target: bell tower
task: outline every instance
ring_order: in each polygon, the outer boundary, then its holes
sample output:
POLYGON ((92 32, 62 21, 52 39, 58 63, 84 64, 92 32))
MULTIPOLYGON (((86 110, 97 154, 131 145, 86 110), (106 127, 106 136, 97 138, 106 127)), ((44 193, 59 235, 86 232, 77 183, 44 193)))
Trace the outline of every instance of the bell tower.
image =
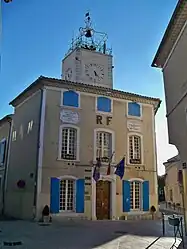
POLYGON ((113 88, 113 63, 112 50, 107 48, 107 34, 102 32, 98 32, 93 28, 89 11, 85 16, 85 26, 79 29, 79 35, 74 39, 72 41, 70 48, 62 61, 62 79, 74 82, 81 83, 109 88, 113 88))

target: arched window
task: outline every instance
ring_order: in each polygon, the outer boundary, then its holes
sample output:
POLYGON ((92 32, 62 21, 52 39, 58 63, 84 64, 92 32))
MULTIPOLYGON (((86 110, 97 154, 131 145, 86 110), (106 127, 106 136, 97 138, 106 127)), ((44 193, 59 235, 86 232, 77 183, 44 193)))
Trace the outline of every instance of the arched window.
POLYGON ((141 153, 142 155, 141 141, 141 137, 137 135, 130 135, 129 138, 129 163, 132 164, 141 164, 142 162, 142 158, 141 153))
POLYGON ((61 128, 60 147, 60 159, 73 160, 78 160, 78 140, 78 128, 74 127, 69 125, 70 126, 64 126, 61 128))
POLYGON ((94 146, 95 150, 95 155, 94 157, 95 159, 99 157, 100 158, 102 162, 108 162, 109 158, 111 158, 112 155, 115 150, 114 146, 115 144, 114 138, 114 134, 113 131, 106 129, 98 128, 94 130, 95 138, 94 140, 95 142, 94 146))
POLYGON ((126 212, 143 210, 144 211, 149 211, 150 207, 149 199, 150 197, 149 185, 149 181, 137 178, 132 178, 134 179, 127 180, 123 180, 123 211, 126 212))
POLYGON ((97 111, 106 112, 111 112, 112 107, 111 109, 112 102, 111 99, 108 99, 110 98, 99 96, 101 97, 97 97, 97 111))
POLYGON ((64 91, 63 94, 63 106, 78 107, 79 107, 79 94, 76 92, 71 90, 69 91, 64 91))
POLYGON ((83 179, 77 179, 76 177, 72 176, 65 175, 62 177, 52 177, 51 179, 50 192, 50 207, 51 213, 60 213, 58 212, 70 213, 74 212, 79 213, 84 213, 84 202, 85 184, 85 180, 83 179))
POLYGON ((130 181, 130 209, 133 210, 140 210, 142 207, 141 201, 142 199, 142 182, 136 180, 134 181, 130 181))
POLYGON ((141 108, 140 104, 139 104, 135 102, 129 102, 128 105, 128 115, 132 116, 141 117, 141 108))
POLYGON ((76 181, 73 179, 64 179, 60 180, 60 190, 59 195, 60 199, 59 206, 59 211, 65 211, 63 212, 70 211, 75 211, 75 185, 76 181))
POLYGON ((6 139, 2 139, 0 142, 0 166, 4 166, 5 159, 6 149, 6 139))

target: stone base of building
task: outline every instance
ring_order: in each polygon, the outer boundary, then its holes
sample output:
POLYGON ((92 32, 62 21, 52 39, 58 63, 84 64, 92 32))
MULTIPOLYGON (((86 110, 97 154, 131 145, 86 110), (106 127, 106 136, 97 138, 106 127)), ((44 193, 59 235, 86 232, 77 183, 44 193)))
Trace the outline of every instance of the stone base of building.
POLYGON ((155 220, 160 219, 160 215, 161 214, 155 213, 154 217, 151 213, 145 213, 143 214, 130 214, 122 215, 120 218, 119 216, 119 220, 153 220, 153 219, 155 220))

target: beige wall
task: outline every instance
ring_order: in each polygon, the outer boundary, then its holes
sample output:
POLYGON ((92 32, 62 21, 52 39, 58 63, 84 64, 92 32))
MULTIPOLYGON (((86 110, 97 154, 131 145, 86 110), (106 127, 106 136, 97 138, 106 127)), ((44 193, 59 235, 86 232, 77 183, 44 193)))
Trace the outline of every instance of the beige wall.
POLYGON ((37 155, 38 143, 39 128, 40 120, 40 114, 41 92, 39 91, 26 101, 19 106, 15 108, 15 113, 13 119, 13 133, 15 130, 17 134, 16 141, 11 141, 10 156, 8 175, 8 183, 5 202, 5 208, 6 214, 16 217, 23 218, 32 218, 33 214, 34 188, 35 176, 37 164, 37 160, 38 154, 37 155), (25 189, 18 189, 17 184, 18 180, 25 180, 26 184, 25 189), (32 129, 28 134, 28 125, 30 121, 33 121, 33 125, 32 129))
MULTIPOLYGON (((85 169, 89 169, 90 162, 93 158, 94 152, 94 129, 99 128, 109 129, 115 133, 115 163, 119 162, 124 155, 128 156, 128 145, 127 147, 128 135, 127 120, 133 120, 127 117, 127 101, 113 99, 113 114, 101 114, 104 120, 106 116, 112 116, 112 121, 110 125, 103 124, 103 125, 96 124, 95 101, 95 95, 90 95, 85 93, 81 93, 81 104, 79 109, 71 108, 73 111, 79 112, 80 121, 77 125, 80 129, 80 161, 76 162, 76 166, 68 165, 68 161, 58 160, 59 140, 59 128, 62 123, 60 119, 60 112, 63 108, 68 109, 60 106, 61 102, 61 91, 57 89, 51 90, 47 90, 44 137, 43 163, 42 172, 42 182, 41 193, 39 198, 40 202, 40 211, 45 204, 50 204, 50 176, 58 177, 66 175, 71 175, 80 178, 85 178, 85 169)), ((143 165, 138 166, 132 165, 127 165, 124 179, 139 178, 150 181, 150 206, 153 205, 157 208, 157 182, 155 144, 154 116, 153 107, 144 103, 142 111, 143 115, 142 119, 134 119, 141 127, 141 132, 139 133, 143 138, 143 165)), ((117 202, 116 204, 118 217, 122 214, 122 192, 121 180, 117 179, 117 202)), ((88 199, 85 204, 85 212, 88 217, 90 216, 91 207, 91 203, 88 199)), ((91 187, 86 185, 86 191, 88 191, 91 197, 91 187)), ((92 178, 92 172, 86 174, 92 178)), ((102 170, 106 172, 106 168, 102 170)))
POLYGON ((165 187, 165 196, 166 202, 175 203, 175 204, 179 203, 181 207, 183 207, 182 198, 182 196, 180 192, 180 189, 178 181, 178 171, 180 168, 180 161, 176 162, 168 163, 166 167, 165 187), (174 200, 171 200, 170 191, 172 191, 172 199, 174 200))
MULTIPOLYGON (((4 122, 0 123, 0 142, 2 139, 6 139, 7 143, 6 141, 6 153, 5 157, 7 157, 6 156, 8 152, 8 147, 9 133, 11 124, 7 121, 2 121, 4 122)), ((0 166, 0 214, 2 210, 3 200, 3 188, 5 173, 5 164, 2 166, 0 166)), ((5 159, 5 163, 6 163, 6 159, 5 159)))

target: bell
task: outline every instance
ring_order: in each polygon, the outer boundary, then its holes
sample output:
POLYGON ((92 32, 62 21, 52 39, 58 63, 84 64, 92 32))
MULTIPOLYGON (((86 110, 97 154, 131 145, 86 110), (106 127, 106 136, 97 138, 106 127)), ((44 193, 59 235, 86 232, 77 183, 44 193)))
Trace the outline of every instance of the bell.
POLYGON ((86 32, 85 37, 89 38, 92 37, 91 30, 89 28, 86 32))

